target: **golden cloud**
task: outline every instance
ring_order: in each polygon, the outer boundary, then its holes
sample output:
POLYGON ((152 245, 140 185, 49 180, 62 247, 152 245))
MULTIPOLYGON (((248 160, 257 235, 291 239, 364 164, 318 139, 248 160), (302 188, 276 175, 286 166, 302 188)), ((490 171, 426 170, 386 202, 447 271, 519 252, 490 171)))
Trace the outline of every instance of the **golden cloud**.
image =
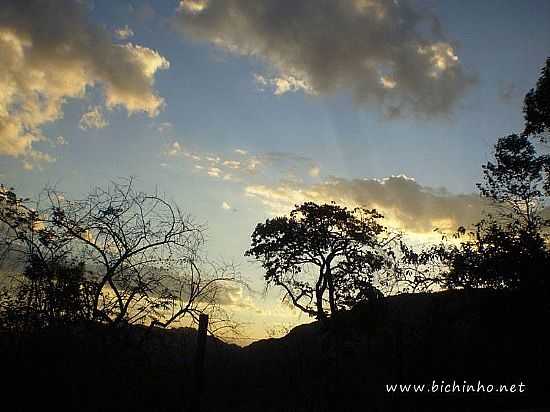
POLYGON ((40 128, 45 124, 63 118, 63 104, 70 98, 83 98, 88 87, 101 86, 104 90, 107 107, 121 106, 131 113, 142 111, 154 117, 162 107, 163 99, 156 94, 153 88, 156 71, 169 68, 169 62, 156 51, 134 44, 115 44, 106 30, 89 22, 82 2, 71 0, 5 0, 0 11, 0 155, 19 157, 31 162, 34 142, 44 139, 40 128))
POLYGON ((82 130, 93 129, 93 128, 100 129, 108 126, 108 122, 104 118, 102 110, 100 106, 95 106, 89 108, 88 112, 84 113, 80 119, 79 126, 82 130))
POLYGON ((307 201, 322 203, 334 202, 351 207, 375 208, 384 214, 387 226, 418 234, 429 233, 436 228, 443 230, 454 230, 461 225, 467 226, 479 220, 486 205, 479 195, 471 194, 452 194, 443 189, 435 189, 418 184, 414 179, 404 176, 394 176, 382 179, 355 179, 351 180, 336 178, 324 183, 309 185, 302 185, 294 183, 286 183, 272 186, 264 185, 252 185, 245 188, 246 195, 260 200, 273 215, 286 215, 295 205, 307 201))

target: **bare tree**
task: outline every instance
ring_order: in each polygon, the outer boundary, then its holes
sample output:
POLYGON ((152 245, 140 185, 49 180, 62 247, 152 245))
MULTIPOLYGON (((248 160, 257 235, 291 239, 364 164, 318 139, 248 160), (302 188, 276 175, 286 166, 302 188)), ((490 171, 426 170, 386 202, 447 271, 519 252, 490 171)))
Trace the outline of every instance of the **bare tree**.
POLYGON ((179 321, 187 315, 196 320, 199 313, 210 311, 227 326, 227 316, 216 301, 216 296, 225 281, 236 281, 236 275, 230 266, 220 267, 204 260, 204 227, 194 222, 192 218, 158 193, 148 194, 137 191, 132 178, 111 183, 107 188, 95 188, 83 200, 69 200, 61 193, 53 189, 47 189, 40 199, 33 204, 27 199, 20 199, 14 191, 3 188, 0 192, 0 221, 2 225, 1 253, 4 257, 17 258, 25 265, 24 278, 27 283, 45 282, 58 287, 69 267, 82 266, 82 275, 79 279, 77 294, 86 291, 87 318, 115 326, 135 323, 166 327, 179 321))

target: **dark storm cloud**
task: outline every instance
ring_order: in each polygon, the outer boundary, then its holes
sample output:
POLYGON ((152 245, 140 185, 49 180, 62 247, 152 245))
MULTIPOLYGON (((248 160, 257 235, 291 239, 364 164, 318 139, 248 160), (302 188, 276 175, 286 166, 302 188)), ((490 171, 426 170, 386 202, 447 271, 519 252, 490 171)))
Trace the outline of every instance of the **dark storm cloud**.
POLYGON ((350 92, 358 104, 382 102, 391 109, 392 114, 408 112, 431 116, 449 112, 463 93, 473 82, 473 78, 466 74, 451 43, 444 38, 439 21, 426 11, 419 11, 408 2, 395 0, 312 0, 290 1, 268 0, 184 0, 180 4, 177 22, 185 33, 195 39, 209 42, 233 53, 258 57, 268 63, 275 71, 274 76, 256 75, 256 80, 262 88, 273 87, 275 94, 300 90, 313 94, 333 94, 342 90, 350 92))

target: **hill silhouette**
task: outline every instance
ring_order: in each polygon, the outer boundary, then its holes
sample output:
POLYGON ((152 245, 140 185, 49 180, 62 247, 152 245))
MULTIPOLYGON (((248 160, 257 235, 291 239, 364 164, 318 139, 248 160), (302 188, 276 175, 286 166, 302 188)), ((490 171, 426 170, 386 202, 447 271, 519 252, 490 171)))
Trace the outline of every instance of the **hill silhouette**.
MULTIPOLYGON (((548 306, 540 300, 508 291, 476 290, 424 294, 406 294, 388 297, 378 304, 360 305, 339 315, 330 331, 325 331, 317 322, 296 327, 285 337, 258 341, 242 348, 211 337, 207 339, 203 410, 230 411, 336 411, 361 409, 371 411, 489 411, 550 410, 550 384, 546 376, 550 362, 544 331, 548 322, 548 306), (404 384, 423 384, 431 388, 434 381, 440 383, 499 385, 525 384, 523 393, 388 393, 385 385, 404 384)), ((83 326, 79 331, 49 330, 25 337, 3 334, 0 342, 4 355, 5 401, 16 406, 15 410, 31 410, 37 405, 62 410, 96 411, 101 410, 184 410, 191 391, 191 369, 197 332, 191 328, 169 329, 154 329, 144 345, 139 345, 145 331, 137 326, 121 332, 83 326)))

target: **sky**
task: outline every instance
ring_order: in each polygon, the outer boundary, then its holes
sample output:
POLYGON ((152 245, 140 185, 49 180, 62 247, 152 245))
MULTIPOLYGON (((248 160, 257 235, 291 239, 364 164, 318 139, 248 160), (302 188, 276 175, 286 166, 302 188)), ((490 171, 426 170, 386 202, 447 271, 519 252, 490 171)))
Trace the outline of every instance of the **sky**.
POLYGON ((550 51, 550 2, 544 0, 504 1, 303 0, 290 2, 271 0, 157 0, 2 0, 0 11, 0 182, 25 195, 34 195, 48 184, 76 198, 117 178, 134 176, 141 191, 159 190, 208 227, 208 254, 214 259, 235 262, 252 289, 235 288, 230 309, 244 325, 243 337, 262 338, 269 328, 309 321, 280 302, 280 294, 274 289, 265 295, 261 267, 243 256, 255 225, 271 216, 288 213, 294 204, 309 200, 375 207, 385 213, 387 224, 419 238, 432 233, 434 227, 449 229, 475 222, 482 207, 475 185, 481 178, 481 165, 490 159, 496 139, 523 129, 522 106, 524 94, 533 86, 550 51))

